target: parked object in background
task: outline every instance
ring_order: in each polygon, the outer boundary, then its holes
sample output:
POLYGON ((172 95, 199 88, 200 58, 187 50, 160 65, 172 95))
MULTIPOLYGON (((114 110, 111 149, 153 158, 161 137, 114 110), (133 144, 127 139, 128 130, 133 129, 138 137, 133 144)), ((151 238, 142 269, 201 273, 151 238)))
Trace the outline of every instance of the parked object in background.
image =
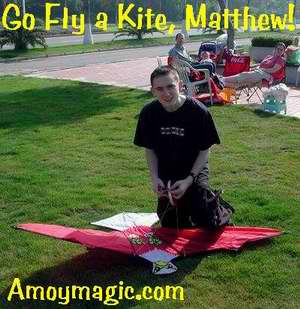
MULTIPOLYGON (((225 33, 221 35, 216 38, 217 49, 218 51, 223 50, 226 48, 227 48, 227 43, 228 35, 229 34, 225 33)), ((234 40, 234 49, 230 51, 234 52, 237 46, 236 42, 234 40)))
POLYGON ((285 84, 281 83, 281 84, 274 86, 263 92, 264 101, 263 102, 263 110, 266 111, 279 113, 283 110, 286 115, 287 109, 286 104, 286 100, 288 95, 288 91, 289 89, 285 84))
POLYGON ((287 47, 286 52, 287 57, 286 62, 289 65, 300 65, 300 47, 294 46, 293 47, 292 45, 287 47))
POLYGON ((281 113, 281 111, 284 111, 284 115, 285 113, 286 115, 287 111, 286 101, 278 101, 274 98, 270 97, 266 99, 264 99, 263 106, 263 110, 269 112, 281 113))
POLYGON ((286 101, 286 99, 288 95, 289 88, 283 83, 280 83, 280 84, 273 86, 263 92, 263 95, 264 99, 267 99, 271 97, 278 101, 286 101))

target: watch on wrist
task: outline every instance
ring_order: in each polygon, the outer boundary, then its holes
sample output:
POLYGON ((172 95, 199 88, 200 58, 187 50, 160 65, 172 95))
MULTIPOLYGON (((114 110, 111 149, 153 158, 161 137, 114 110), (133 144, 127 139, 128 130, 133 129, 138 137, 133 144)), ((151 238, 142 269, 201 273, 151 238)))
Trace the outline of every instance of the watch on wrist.
POLYGON ((190 172, 188 176, 191 176, 193 178, 193 182, 194 184, 197 178, 197 176, 194 172, 190 172))

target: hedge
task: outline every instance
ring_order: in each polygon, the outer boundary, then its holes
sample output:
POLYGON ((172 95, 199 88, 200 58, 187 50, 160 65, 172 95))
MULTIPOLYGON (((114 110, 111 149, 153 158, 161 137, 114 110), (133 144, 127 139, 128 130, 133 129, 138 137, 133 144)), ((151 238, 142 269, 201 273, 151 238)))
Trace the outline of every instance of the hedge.
POLYGON ((283 42, 286 46, 295 44, 296 38, 297 37, 289 37, 285 36, 279 37, 275 37, 257 36, 259 37, 254 37, 252 40, 252 46, 255 47, 273 47, 279 42, 283 42))

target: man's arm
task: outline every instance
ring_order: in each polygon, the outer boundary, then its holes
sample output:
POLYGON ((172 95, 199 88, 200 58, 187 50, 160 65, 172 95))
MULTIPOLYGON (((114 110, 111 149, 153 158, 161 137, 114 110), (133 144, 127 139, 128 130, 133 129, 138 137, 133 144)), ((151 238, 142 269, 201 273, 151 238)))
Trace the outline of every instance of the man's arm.
POLYGON ((282 67, 278 64, 275 64, 275 66, 271 68, 259 68, 262 70, 267 73, 270 73, 271 74, 276 72, 280 70, 281 68, 282 67))
MULTIPOLYGON (((207 150, 199 151, 199 152, 197 157, 192 168, 191 173, 198 175, 202 170, 204 166, 208 160, 209 154, 209 149, 205 149, 207 150)), ((192 178, 192 176, 187 176, 190 178, 192 178)))
POLYGON ((158 162, 157 157, 155 153, 152 149, 145 148, 145 152, 146 158, 150 173, 153 189, 153 191, 159 195, 161 195, 163 192, 165 188, 165 186, 161 179, 159 179, 158 174, 158 162))
MULTIPOLYGON (((194 178, 190 175, 185 178, 185 179, 177 181, 177 182, 173 184, 172 188, 172 194, 176 199, 180 199, 184 194, 188 188, 192 185, 194 178)), ((207 150, 203 150, 199 151, 198 155, 195 161, 191 170, 191 173, 198 175, 202 170, 204 166, 208 160, 209 153, 209 149, 205 149, 207 150)))

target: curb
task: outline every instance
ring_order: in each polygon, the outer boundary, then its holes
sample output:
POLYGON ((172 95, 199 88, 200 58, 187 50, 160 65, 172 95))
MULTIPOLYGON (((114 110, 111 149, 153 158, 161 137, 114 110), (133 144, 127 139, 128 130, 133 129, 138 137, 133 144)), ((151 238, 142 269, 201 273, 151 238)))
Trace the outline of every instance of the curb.
MULTIPOLYGON (((101 49, 86 51, 75 52, 69 53, 68 52, 61 54, 55 54, 47 55, 49 54, 32 57, 19 57, 15 59, 0 59, 0 63, 10 63, 19 62, 27 60, 33 60, 37 59, 54 57, 63 56, 75 55, 84 54, 94 53, 111 51, 115 51, 127 49, 149 48, 153 47, 164 46, 168 46, 172 44, 161 45, 163 44, 157 44, 159 45, 145 46, 131 46, 122 48, 110 49, 101 49)), ((196 39, 195 41, 187 42, 188 43, 198 42, 197 41, 196 39)))
MULTIPOLYGON (((3 59, 0 58, 0 63, 10 63, 19 62, 27 60, 33 60, 37 59, 54 57, 63 56, 75 55, 93 53, 98 53, 110 51, 115 51, 127 49, 148 48, 162 46, 174 45, 171 43, 172 44, 167 43, 169 44, 160 44, 148 46, 132 46, 120 48, 110 49, 98 49, 86 51, 72 52, 68 53, 68 52, 56 54, 47 55, 49 54, 32 57, 21 57, 10 59, 11 58, 3 59)), ((191 40, 186 42, 186 44, 190 43, 194 43, 202 40, 201 39, 200 37, 199 39, 191 40)))
MULTIPOLYGON (((146 46, 148 47, 142 46, 128 47, 124 48, 110 49, 100 49, 87 51, 83 51, 71 53, 65 52, 67 53, 60 54, 42 55, 34 57, 19 57, 15 59, 6 59, 0 60, 0 63, 9 63, 20 62, 26 60, 33 60, 37 59, 54 57, 65 56, 74 55, 85 54, 102 52, 111 51, 115 51, 127 49, 131 49, 144 48, 162 46, 160 45, 155 45, 151 46, 146 46)), ((164 46, 167 46, 171 44, 168 44, 164 46)))

